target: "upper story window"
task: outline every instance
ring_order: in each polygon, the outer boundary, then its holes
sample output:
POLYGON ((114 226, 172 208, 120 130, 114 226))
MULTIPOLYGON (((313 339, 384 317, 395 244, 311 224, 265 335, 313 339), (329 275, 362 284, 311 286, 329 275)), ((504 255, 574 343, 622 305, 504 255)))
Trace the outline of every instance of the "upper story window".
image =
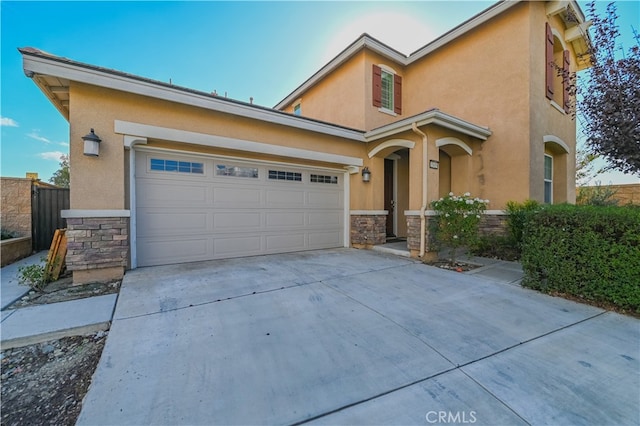
POLYGON ((569 50, 564 49, 560 40, 555 36, 549 23, 546 23, 546 46, 545 50, 546 70, 546 97, 560 106, 564 109, 565 113, 569 112, 571 107, 570 92, 570 54, 569 50))
POLYGON ((373 105, 379 108, 383 111, 388 111, 397 114, 402 114, 402 77, 387 69, 374 64, 373 67, 373 94, 372 92, 373 105))
POLYGON ((299 116, 301 115, 301 104, 299 101, 298 103, 294 105, 293 111, 294 115, 299 116))

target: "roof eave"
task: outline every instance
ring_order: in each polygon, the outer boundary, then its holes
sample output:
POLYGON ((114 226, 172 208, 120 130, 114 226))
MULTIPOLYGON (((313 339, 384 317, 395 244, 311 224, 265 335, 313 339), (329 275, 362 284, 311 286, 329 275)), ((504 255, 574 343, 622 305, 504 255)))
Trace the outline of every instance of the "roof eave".
MULTIPOLYGON (((189 105, 220 112, 287 126, 357 141, 364 142, 363 132, 313 120, 306 119, 281 112, 264 108, 226 100, 203 94, 188 92, 181 88, 162 85, 143 79, 137 79, 123 73, 98 70, 84 64, 60 58, 47 56, 21 50, 23 57, 23 68, 26 75, 32 77, 38 86, 60 111, 60 105, 51 97, 51 93, 35 77, 39 75, 48 75, 83 83, 150 97, 189 105)), ((68 112, 61 111, 68 120, 68 112)))
POLYGON ((411 130, 414 122, 419 127, 430 124, 436 125, 485 141, 492 133, 489 128, 474 124, 436 109, 433 109, 417 115, 377 128, 365 133, 365 138, 368 143, 399 134, 405 131, 411 130))

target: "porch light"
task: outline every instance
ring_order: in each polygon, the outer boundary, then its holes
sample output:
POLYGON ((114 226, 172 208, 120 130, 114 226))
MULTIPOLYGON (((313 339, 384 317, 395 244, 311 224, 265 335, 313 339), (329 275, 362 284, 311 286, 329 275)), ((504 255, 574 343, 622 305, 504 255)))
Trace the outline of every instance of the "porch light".
POLYGON ((99 145, 101 140, 94 132, 93 127, 90 131, 90 133, 82 137, 84 144, 84 155, 91 156, 95 156, 95 157, 99 156, 99 145))
POLYGON ((368 167, 364 167, 362 171, 362 178, 363 182, 370 182, 371 177, 371 173, 368 167))

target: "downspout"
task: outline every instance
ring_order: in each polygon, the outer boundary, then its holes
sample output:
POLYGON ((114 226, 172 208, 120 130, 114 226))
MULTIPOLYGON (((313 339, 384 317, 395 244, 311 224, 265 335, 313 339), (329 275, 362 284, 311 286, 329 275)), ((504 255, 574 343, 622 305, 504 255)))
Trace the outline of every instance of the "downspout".
POLYGON ((418 129, 416 122, 412 122, 412 131, 422 137, 423 144, 422 149, 422 204, 420 210, 420 248, 419 257, 423 257, 426 250, 426 238, 425 234, 426 230, 426 221, 425 212, 427 208, 427 163, 428 159, 427 152, 427 148, 428 138, 426 134, 418 129))

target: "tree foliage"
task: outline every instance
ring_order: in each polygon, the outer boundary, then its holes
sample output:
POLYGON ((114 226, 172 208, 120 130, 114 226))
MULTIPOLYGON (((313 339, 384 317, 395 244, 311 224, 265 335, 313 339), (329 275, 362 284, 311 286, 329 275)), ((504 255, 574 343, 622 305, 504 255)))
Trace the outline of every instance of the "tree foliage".
POLYGON ((60 158, 60 167, 52 176, 49 180, 49 182, 57 186, 64 188, 69 188, 70 179, 69 156, 67 155, 62 155, 60 158))
POLYGON ((627 173, 640 175, 640 47, 636 44, 621 56, 616 54, 617 48, 616 40, 620 34, 616 21, 617 17, 615 4, 610 2, 603 17, 596 14, 596 5, 593 0, 588 6, 588 12, 592 21, 592 41, 589 51, 592 66, 588 71, 588 76, 584 85, 579 86, 578 90, 583 99, 578 110, 584 119, 583 124, 587 138, 586 143, 591 153, 600 156, 609 162, 612 168, 627 173))

